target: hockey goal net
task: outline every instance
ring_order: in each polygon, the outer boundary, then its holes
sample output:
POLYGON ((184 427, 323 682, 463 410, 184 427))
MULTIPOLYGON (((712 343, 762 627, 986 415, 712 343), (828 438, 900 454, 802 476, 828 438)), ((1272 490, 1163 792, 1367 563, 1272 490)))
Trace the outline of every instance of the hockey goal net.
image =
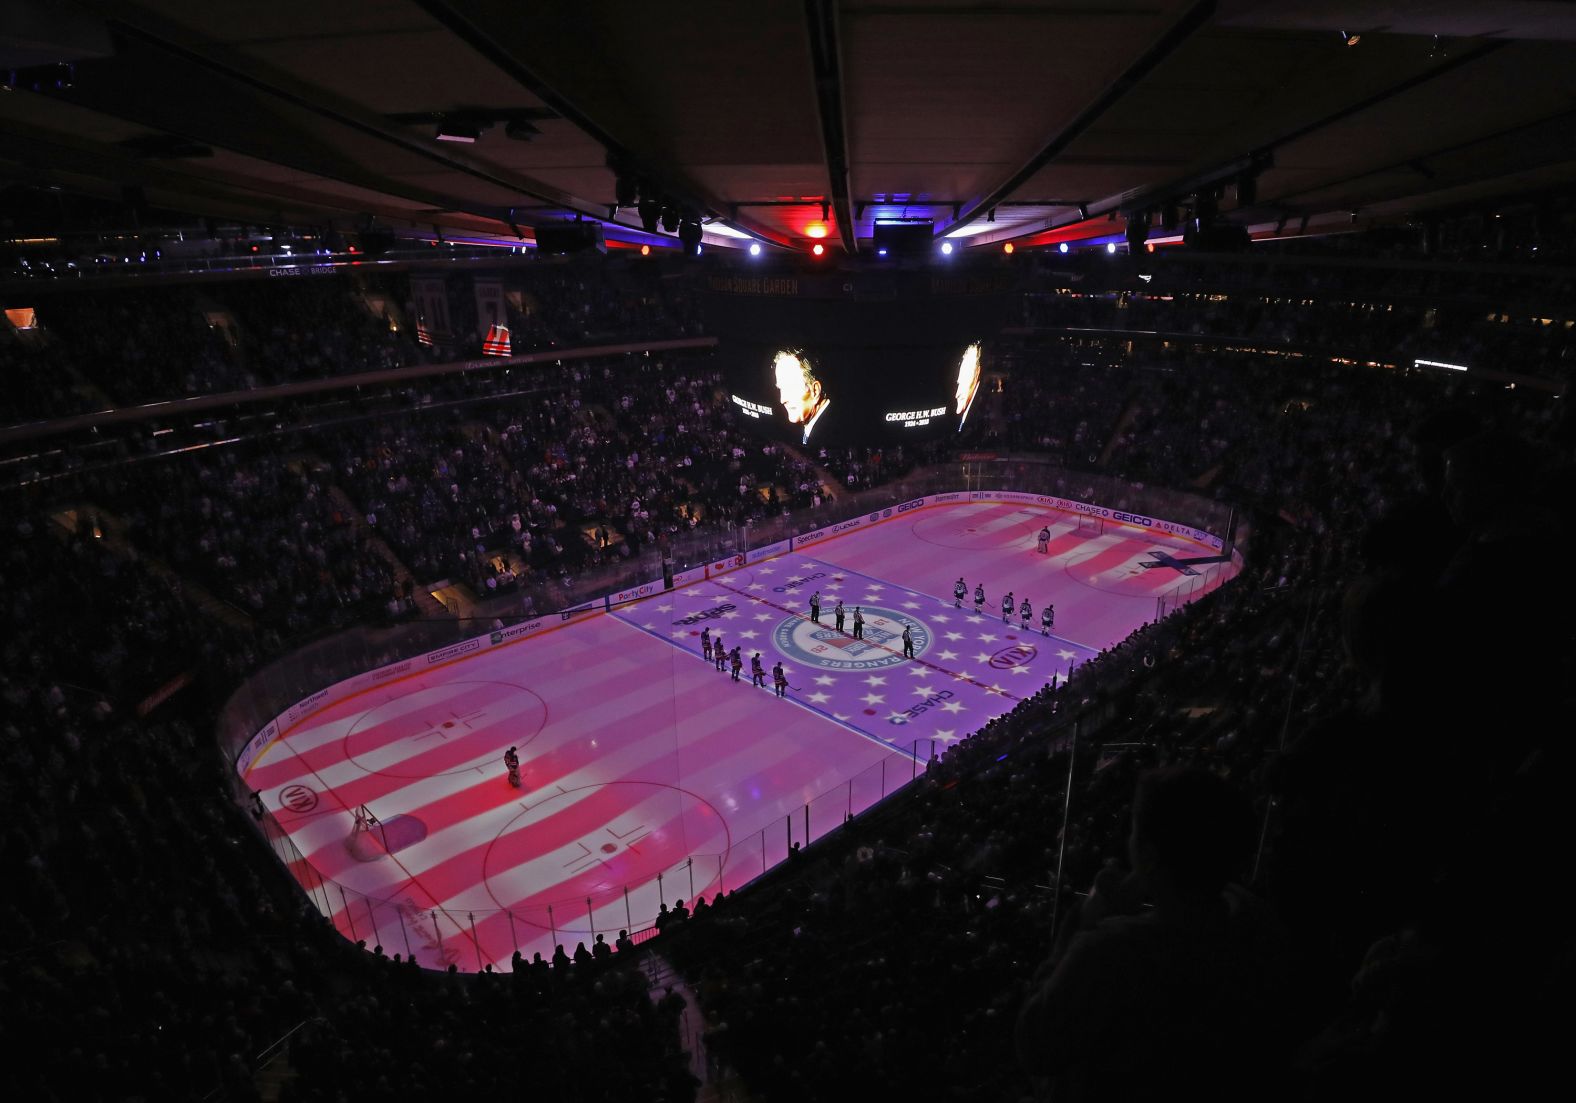
POLYGON ((1077 519, 1076 532, 1081 535, 1098 535, 1104 532, 1104 520, 1099 517, 1084 515, 1079 515, 1077 519))

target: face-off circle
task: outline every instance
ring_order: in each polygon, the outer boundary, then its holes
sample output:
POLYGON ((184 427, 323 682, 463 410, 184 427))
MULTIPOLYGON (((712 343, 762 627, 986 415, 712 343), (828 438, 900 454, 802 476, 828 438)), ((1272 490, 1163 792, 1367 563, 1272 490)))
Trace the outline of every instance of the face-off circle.
POLYGON ((446 682, 419 688, 373 707, 357 718, 343 741, 344 758, 375 774, 414 779, 472 771, 478 759, 500 756, 511 745, 521 749, 545 727, 548 709, 539 695, 523 685, 491 680, 446 682))
POLYGON ((845 632, 835 630, 832 612, 823 604, 820 625, 801 617, 791 617, 778 622, 772 633, 772 642, 781 655, 799 664, 816 669, 850 671, 878 670, 904 662, 902 634, 905 625, 911 628, 915 657, 922 656, 930 647, 932 636, 930 628, 911 614, 883 606, 861 605, 864 618, 863 640, 852 636, 854 606, 845 601, 845 632))
MULTIPOLYGON (((599 907, 622 899, 622 886, 642 885, 683 866, 687 857, 695 856, 693 872, 696 895, 709 891, 732 846, 726 821, 714 805, 687 790, 657 782, 617 781, 586 786, 541 797, 503 827, 488 848, 482 864, 485 888, 496 907, 513 909, 516 920, 547 927, 547 903, 579 905, 582 919, 586 895, 599 907)), ((689 896, 688 877, 676 895, 689 896)))

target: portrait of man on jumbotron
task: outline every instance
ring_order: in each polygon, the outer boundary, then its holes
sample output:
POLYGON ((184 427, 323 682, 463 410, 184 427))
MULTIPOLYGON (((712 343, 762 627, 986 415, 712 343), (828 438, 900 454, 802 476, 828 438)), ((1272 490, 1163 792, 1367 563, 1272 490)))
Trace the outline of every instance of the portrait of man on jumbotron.
POLYGON ((790 423, 803 428, 800 444, 808 444, 816 424, 830 405, 830 399, 809 360, 802 352, 784 349, 777 352, 773 359, 773 369, 780 402, 790 423))
POLYGON ((965 349, 959 362, 955 388, 955 412, 957 416, 960 432, 977 393, 981 380, 981 346, 979 342, 974 342, 965 349))

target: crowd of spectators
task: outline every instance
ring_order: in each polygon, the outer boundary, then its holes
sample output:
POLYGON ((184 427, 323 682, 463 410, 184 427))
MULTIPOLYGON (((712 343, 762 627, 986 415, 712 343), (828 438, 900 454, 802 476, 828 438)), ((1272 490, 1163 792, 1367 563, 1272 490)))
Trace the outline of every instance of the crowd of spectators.
MULTIPOLYGON (((1084 351, 1027 346, 963 444, 1035 452, 1135 482, 1207 489, 1252 511, 1253 540, 1240 578, 1129 638, 948 751, 914 787, 814 846, 746 892, 666 920, 654 946, 685 970, 708 1018, 708 1062, 733 1068, 760 1098, 1025 1099, 1045 1076, 1063 1101, 1168 1093, 1323 1099, 1488 1085, 1515 1095, 1559 1045, 1545 1007, 1564 994, 1572 948, 1547 899, 1565 835, 1553 782, 1568 754, 1545 715, 1569 711, 1572 600, 1535 561, 1570 533, 1572 426, 1545 397, 1441 377, 1192 351, 1086 366, 1084 351)), ((592 1099, 690 1099, 694 1090, 677 1037, 675 1001, 652 1001, 631 944, 491 975, 427 975, 377 948, 349 946, 313 910, 231 800, 205 730, 236 675, 298 632, 356 621, 401 599, 379 538, 424 579, 453 572, 482 587, 490 554, 562 578, 669 541, 817 506, 820 465, 855 490, 893 480, 924 455, 858 452, 805 456, 737 434, 709 360, 653 357, 545 369, 514 396, 481 409, 321 428, 273 448, 216 449, 82 474, 14 512, 4 575, 21 603, 0 686, 10 710, 0 748, 0 788, 13 820, 0 845, 14 890, 1 907, 15 947, 0 963, 4 1036, 41 1059, 7 1067, 13 1096, 47 1099, 252 1095, 265 1049, 289 1032, 287 1099, 517 1090, 519 1081, 592 1099), (247 612, 253 632, 199 609, 154 559, 247 612), (183 671, 194 682, 139 710, 183 671)))
POLYGON ((741 432, 729 412, 716 369, 708 357, 627 357, 542 369, 531 377, 536 385, 506 401, 386 422, 360 435, 337 434, 322 444, 371 523, 425 580, 449 576, 484 590, 495 558, 562 584, 591 568, 625 560, 696 530, 723 531, 818 503, 823 492, 814 466, 778 446, 741 432))
POLYGON ((73 482, 75 492, 124 521, 128 539, 275 632, 278 639, 291 639, 319 629, 344 626, 383 614, 396 593, 394 571, 372 544, 369 530, 330 493, 325 472, 314 459, 251 449, 219 449, 195 462, 180 456, 94 471, 73 482))

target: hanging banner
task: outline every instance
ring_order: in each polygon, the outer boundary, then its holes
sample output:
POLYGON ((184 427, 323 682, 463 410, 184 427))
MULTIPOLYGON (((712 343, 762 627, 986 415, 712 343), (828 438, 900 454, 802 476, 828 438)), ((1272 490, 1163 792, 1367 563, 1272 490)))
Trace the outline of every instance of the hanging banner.
POLYGON ((418 326, 425 329, 430 337, 441 338, 452 333, 445 281, 440 277, 413 277, 410 282, 418 326))
POLYGON ((507 329, 509 321, 503 285, 500 281, 477 279, 474 284, 477 321, 477 335, 485 340, 493 339, 495 330, 502 329, 507 343, 507 329))

